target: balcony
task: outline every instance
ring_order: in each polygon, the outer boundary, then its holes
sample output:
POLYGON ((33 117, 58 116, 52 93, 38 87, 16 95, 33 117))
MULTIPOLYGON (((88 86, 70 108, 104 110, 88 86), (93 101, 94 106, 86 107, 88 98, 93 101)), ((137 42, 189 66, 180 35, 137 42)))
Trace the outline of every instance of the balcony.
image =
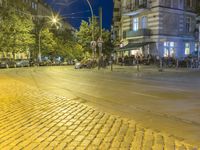
POLYGON ((130 16, 135 15, 148 9, 148 7, 147 3, 145 3, 138 5, 140 4, 136 5, 132 5, 131 3, 129 4, 127 4, 127 6, 122 8, 122 11, 123 15, 127 15, 130 16))
POLYGON ((129 31, 124 31, 123 36, 125 38, 139 37, 144 36, 150 36, 151 34, 151 30, 149 29, 140 29, 137 31, 131 31, 133 30, 129 31))

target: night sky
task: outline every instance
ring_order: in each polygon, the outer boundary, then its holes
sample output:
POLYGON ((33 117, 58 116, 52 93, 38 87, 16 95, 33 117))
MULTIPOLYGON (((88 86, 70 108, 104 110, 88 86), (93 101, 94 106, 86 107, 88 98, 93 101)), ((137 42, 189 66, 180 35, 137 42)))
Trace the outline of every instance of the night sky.
MULTIPOLYGON (((65 19, 66 20, 73 26, 78 29, 82 20, 84 20, 88 21, 88 18, 92 16, 91 15, 89 7, 86 0, 45 0, 46 2, 52 6, 54 10, 59 12, 65 19)), ((94 11, 95 15, 98 16, 98 8, 101 7, 102 7, 103 11, 103 27, 109 30, 112 22, 113 4, 113 0, 90 0, 91 3, 94 11)))

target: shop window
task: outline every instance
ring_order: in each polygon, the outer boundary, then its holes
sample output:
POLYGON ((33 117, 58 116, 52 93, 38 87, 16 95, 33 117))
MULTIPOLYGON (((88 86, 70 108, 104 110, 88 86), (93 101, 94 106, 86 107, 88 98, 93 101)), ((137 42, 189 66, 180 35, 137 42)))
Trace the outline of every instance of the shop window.
POLYGON ((185 43, 185 55, 189 55, 190 53, 190 43, 185 43))
POLYGON ((176 47, 175 46, 175 42, 164 42, 164 57, 175 57, 176 47))

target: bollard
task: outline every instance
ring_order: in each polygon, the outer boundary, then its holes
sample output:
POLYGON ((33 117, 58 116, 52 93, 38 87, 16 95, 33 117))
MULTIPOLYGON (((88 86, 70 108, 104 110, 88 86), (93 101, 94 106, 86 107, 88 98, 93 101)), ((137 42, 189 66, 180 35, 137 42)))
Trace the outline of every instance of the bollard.
POLYGON ((179 60, 177 58, 176 63, 176 69, 178 69, 179 65, 179 60))
POLYGON ((163 66, 162 59, 160 59, 160 65, 159 72, 162 72, 163 70, 163 66))
POLYGON ((139 64, 139 60, 137 60, 137 71, 139 72, 140 71, 139 64))

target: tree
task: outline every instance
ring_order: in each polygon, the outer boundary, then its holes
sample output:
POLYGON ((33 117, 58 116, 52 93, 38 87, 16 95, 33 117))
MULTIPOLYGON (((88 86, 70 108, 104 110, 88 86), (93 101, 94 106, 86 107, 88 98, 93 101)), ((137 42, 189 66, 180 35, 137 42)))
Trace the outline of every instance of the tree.
POLYGON ((43 28, 45 29, 41 30, 40 37, 41 35, 41 51, 43 55, 51 55, 55 54, 56 50, 56 43, 54 35, 48 28, 43 28))
MULTIPOLYGON (((90 43, 93 39, 92 38, 92 31, 94 34, 94 40, 97 41, 100 36, 100 29, 99 24, 96 18, 96 16, 93 20, 93 25, 90 18, 89 23, 83 20, 80 27, 79 31, 76 32, 76 35, 78 39, 78 43, 83 47, 85 53, 86 52, 92 53, 92 52, 90 45, 90 43)), ((111 35, 109 31, 104 29, 102 31, 102 37, 104 42, 103 45, 103 53, 108 55, 112 52, 113 48, 113 44, 111 42, 111 35)))
POLYGON ((66 27, 65 29, 65 27, 60 30, 54 30, 54 34, 56 38, 56 55, 59 56, 68 60, 78 59, 78 60, 82 59, 83 55, 83 49, 81 45, 75 40, 75 36, 74 36, 73 32, 66 27))
POLYGON ((24 52, 28 50, 34 43, 34 37, 32 33, 33 29, 34 29, 34 25, 32 21, 28 16, 22 15, 21 15, 17 12, 11 7, 5 7, 7 8, 2 8, 2 10, 0 13, 1 18, 0 27, 0 50, 4 53, 12 53, 13 57, 14 59, 17 52, 24 52))

